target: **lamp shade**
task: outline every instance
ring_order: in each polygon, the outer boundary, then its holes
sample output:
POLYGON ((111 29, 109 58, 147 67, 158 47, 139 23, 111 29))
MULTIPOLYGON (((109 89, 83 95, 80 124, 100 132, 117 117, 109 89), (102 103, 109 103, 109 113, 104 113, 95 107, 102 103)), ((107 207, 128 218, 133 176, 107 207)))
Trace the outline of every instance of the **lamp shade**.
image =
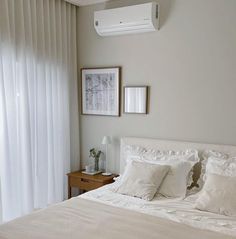
POLYGON ((110 136, 104 136, 102 140, 102 144, 105 145, 111 144, 112 141, 110 136))

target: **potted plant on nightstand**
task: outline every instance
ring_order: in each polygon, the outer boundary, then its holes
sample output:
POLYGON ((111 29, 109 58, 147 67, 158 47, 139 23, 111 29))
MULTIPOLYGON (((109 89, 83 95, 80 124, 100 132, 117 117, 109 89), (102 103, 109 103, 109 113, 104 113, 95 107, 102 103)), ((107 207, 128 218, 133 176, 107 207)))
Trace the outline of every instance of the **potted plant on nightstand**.
POLYGON ((94 167, 94 171, 99 171, 99 160, 102 152, 99 150, 94 149, 96 148, 92 148, 92 150, 91 148, 89 152, 90 152, 89 158, 90 157, 92 157, 94 160, 94 164, 95 162, 94 167))

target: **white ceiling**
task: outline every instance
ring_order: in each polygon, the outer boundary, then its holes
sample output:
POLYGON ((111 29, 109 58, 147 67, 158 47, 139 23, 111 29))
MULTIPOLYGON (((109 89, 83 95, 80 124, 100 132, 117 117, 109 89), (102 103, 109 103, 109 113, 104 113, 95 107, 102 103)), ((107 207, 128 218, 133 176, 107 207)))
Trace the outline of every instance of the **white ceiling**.
POLYGON ((84 6, 98 3, 110 1, 108 0, 67 0, 65 1, 69 2, 78 6, 84 6))

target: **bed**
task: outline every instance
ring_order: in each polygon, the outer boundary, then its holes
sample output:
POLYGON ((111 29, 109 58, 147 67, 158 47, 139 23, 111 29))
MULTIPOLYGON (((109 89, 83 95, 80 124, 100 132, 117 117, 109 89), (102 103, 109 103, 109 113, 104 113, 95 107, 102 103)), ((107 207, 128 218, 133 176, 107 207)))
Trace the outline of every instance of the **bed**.
MULTIPOLYGON (((197 210, 192 207, 198 194, 189 195, 184 199, 179 198, 171 199, 165 198, 160 195, 156 195, 152 201, 145 201, 141 199, 116 193, 111 189, 116 186, 114 183, 63 202, 33 213, 0 226, 0 239, 12 239, 43 238, 47 239, 78 238, 101 238, 105 239, 110 238, 140 239, 147 238, 172 239, 186 238, 191 239, 205 239, 217 238, 221 239, 236 238, 236 218, 197 210)), ((125 167, 127 155, 125 149, 126 145, 136 145, 142 147, 154 149, 155 148, 166 150, 171 149, 176 150, 180 150, 188 148, 194 148, 200 151, 208 149, 218 150, 226 153, 230 155, 236 155, 236 146, 203 144, 195 143, 138 138, 123 138, 121 141, 121 150, 120 173, 123 173, 125 167)), ((196 171, 200 170, 196 167, 196 171)))

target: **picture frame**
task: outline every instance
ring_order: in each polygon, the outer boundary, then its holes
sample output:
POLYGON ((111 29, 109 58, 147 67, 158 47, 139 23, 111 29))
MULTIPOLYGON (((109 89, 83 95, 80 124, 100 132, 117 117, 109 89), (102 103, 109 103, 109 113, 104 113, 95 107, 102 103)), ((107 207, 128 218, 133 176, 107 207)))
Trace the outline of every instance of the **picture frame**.
POLYGON ((84 115, 92 115, 109 116, 113 116, 120 117, 120 98, 121 76, 121 67, 97 67, 95 68, 82 68, 81 71, 81 113, 84 115))
POLYGON ((148 92, 149 87, 147 86, 124 86, 124 97, 123 102, 124 100, 123 109, 124 113, 127 114, 148 114, 148 92))

